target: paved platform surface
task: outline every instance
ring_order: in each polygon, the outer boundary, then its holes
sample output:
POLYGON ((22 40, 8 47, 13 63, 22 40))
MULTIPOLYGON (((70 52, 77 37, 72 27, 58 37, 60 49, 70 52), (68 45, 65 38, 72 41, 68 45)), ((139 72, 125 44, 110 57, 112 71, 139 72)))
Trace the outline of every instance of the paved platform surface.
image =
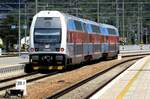
POLYGON ((24 59, 20 57, 1 57, 0 60, 0 69, 2 67, 11 66, 12 65, 13 66, 18 64, 22 64, 23 63, 28 62, 28 59, 24 59))
POLYGON ((133 65, 124 72, 119 76, 111 82, 101 90, 99 91, 89 99, 150 99, 150 56, 148 56, 144 58, 139 60, 133 65))

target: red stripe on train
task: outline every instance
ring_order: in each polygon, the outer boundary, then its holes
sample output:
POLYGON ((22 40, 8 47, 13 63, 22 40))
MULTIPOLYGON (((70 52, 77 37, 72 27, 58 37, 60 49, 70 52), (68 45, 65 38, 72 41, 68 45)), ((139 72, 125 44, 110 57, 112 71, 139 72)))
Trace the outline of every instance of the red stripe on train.
POLYGON ((115 43, 119 42, 118 38, 120 37, 116 36, 107 36, 96 34, 89 34, 84 32, 74 31, 68 31, 67 33, 68 37, 67 35, 67 41, 70 43, 115 43))

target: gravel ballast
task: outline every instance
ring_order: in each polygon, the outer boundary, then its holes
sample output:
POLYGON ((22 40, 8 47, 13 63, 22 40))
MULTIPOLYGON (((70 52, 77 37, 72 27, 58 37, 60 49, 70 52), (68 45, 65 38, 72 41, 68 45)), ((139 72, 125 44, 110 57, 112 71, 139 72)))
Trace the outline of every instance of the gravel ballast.
POLYGON ((81 80, 89 77, 97 73, 98 72, 99 72, 111 67, 112 66, 123 61, 131 59, 132 58, 125 58, 121 60, 114 59, 116 60, 112 60, 102 61, 98 63, 90 65, 87 65, 77 69, 71 71, 63 72, 65 73, 60 73, 56 75, 45 78, 41 80, 40 80, 28 85, 27 88, 27 97, 26 95, 25 99, 41 99, 47 96, 49 96, 60 90, 64 89, 64 88, 73 84, 81 80))

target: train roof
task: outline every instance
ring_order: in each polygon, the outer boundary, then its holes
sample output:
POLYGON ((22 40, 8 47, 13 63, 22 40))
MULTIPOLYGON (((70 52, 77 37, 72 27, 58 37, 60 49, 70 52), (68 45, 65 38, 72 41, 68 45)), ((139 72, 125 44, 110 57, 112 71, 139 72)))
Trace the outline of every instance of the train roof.
POLYGON ((43 10, 45 11, 41 11, 37 13, 34 17, 47 17, 51 16, 60 17, 63 15, 60 11, 53 11, 43 10))
MULTIPOLYGON (((81 18, 71 15, 69 15, 69 14, 58 11, 52 11, 44 10, 46 11, 41 11, 35 15, 42 17, 43 16, 45 16, 45 13, 49 13, 50 14, 54 16, 55 15, 62 17, 59 15, 63 15, 67 20, 71 19, 81 21, 85 23, 87 23, 96 25, 109 28, 115 28, 113 25, 110 25, 102 23, 98 23, 87 19, 81 18), (52 13, 53 14, 51 14, 51 13, 52 13)), ((118 28, 116 28, 116 29, 117 29, 118 28)))
POLYGON ((41 17, 48 17, 50 15, 56 17, 64 17, 66 21, 71 19, 74 20, 80 21, 84 23, 91 24, 98 26, 100 26, 106 28, 110 28, 115 29, 118 33, 118 30, 115 26, 107 24, 102 23, 98 23, 90 20, 81 18, 71 15, 69 15, 69 14, 58 11, 52 11, 44 10, 46 11, 41 11, 34 16, 41 17))
POLYGON ((67 19, 72 19, 82 21, 82 22, 91 24, 103 27, 108 28, 112 28, 116 30, 118 30, 115 26, 103 23, 98 23, 87 19, 79 18, 75 16, 73 16, 68 14, 62 13, 67 19))
POLYGON ((116 27, 112 25, 106 24, 102 23, 104 24, 101 24, 102 27, 111 28, 115 29, 116 30, 118 29, 116 27))
POLYGON ((79 21, 86 23, 93 24, 99 26, 100 26, 100 23, 96 23, 96 22, 85 19, 76 17, 77 16, 69 15, 69 14, 58 11, 52 11, 44 10, 46 11, 41 11, 34 16, 38 16, 42 17, 46 14, 44 13, 48 13, 54 16, 54 15, 62 17, 61 16, 62 14, 65 18, 67 20, 71 19, 79 21))
POLYGON ((72 19, 80 21, 86 23, 92 24, 100 26, 100 23, 97 23, 93 21, 86 19, 81 18, 67 14, 64 14, 64 16, 68 19, 72 19))

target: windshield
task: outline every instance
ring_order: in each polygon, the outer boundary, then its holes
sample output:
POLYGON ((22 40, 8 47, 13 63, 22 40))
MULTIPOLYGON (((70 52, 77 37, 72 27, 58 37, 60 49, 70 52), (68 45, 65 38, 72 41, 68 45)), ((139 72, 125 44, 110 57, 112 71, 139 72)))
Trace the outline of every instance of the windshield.
POLYGON ((35 43, 60 43, 60 38, 61 36, 60 35, 61 29, 53 29, 49 28, 51 29, 35 29, 35 43))

